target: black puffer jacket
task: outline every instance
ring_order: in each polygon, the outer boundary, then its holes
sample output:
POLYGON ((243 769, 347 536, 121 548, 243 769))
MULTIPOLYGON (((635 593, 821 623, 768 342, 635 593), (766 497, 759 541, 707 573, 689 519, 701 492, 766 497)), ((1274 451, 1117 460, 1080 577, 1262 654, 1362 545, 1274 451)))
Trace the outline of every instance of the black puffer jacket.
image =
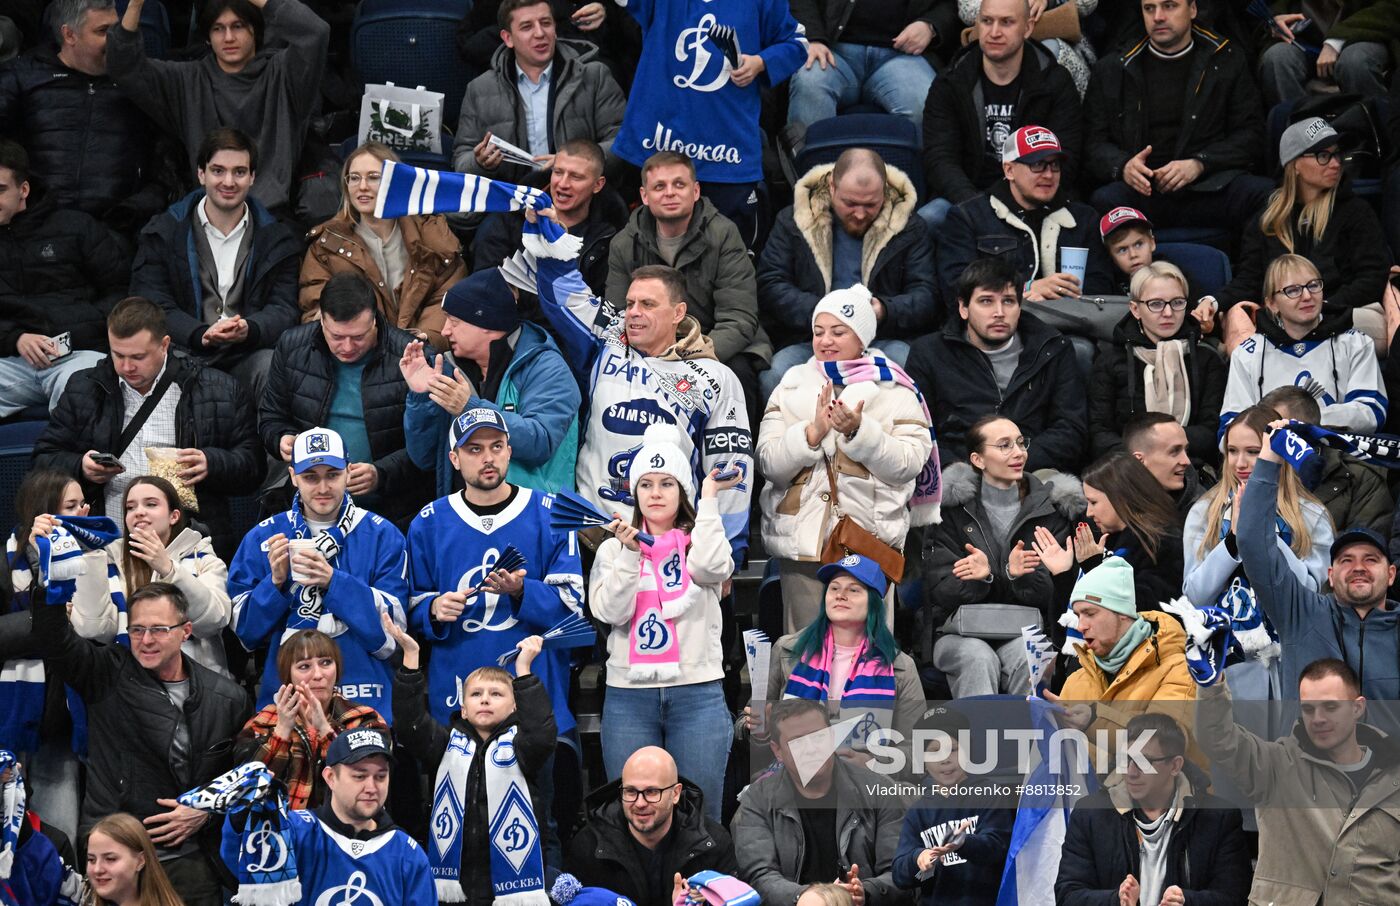
POLYGON ((967 458, 965 435, 972 422, 995 411, 1016 423, 1031 442, 1026 471, 1050 468, 1077 474, 1087 448, 1088 430, 1084 383, 1069 340, 1025 310, 1021 312, 1018 331, 1023 347, 1017 367, 1004 393, 998 386, 988 357, 966 339, 966 321, 951 314, 941 331, 915 340, 905 369, 924 394, 934 419, 941 455, 948 461, 967 458))
MULTIPOLYGON (((203 450, 208 460, 208 476, 194 487, 200 504, 199 519, 209 528, 219 557, 228 561, 240 539, 233 536, 227 498, 253 492, 265 470, 257 443, 254 414, 249 395, 235 379, 172 350, 167 363, 181 392, 176 411, 176 446, 203 450)), ((83 478, 81 459, 88 450, 112 451, 123 430, 124 401, 110 357, 93 367, 73 376, 34 448, 35 465, 71 475, 82 483, 85 499, 92 501, 95 515, 103 507, 103 489, 83 478)), ((119 520, 122 514, 108 514, 119 520)))
POLYGON ((155 217, 141 231, 131 277, 130 292, 156 302, 166 311, 172 341, 179 347, 192 350, 223 368, 255 350, 273 347, 283 333, 299 323, 298 280, 305 243, 250 196, 248 201, 250 224, 254 229, 252 245, 246 260, 241 314, 249 324, 249 337, 244 343, 212 353, 201 343, 205 330, 203 294, 198 272, 198 260, 193 230, 199 225, 197 206, 204 198, 204 189, 195 190, 155 217))
MULTIPOLYGON (((1133 416, 1146 411, 1144 373, 1145 365, 1132 353, 1135 348, 1151 349, 1154 345, 1143 332, 1139 321, 1129 313, 1114 329, 1113 343, 1100 343, 1089 384, 1089 421, 1094 458, 1109 454, 1122 446, 1121 428, 1133 416)), ((1199 322, 1187 315, 1181 328, 1173 338, 1188 341, 1186 368, 1190 391, 1190 417, 1186 429, 1190 456, 1195 463, 1215 464, 1219 459, 1216 435, 1227 378, 1227 367, 1214 349, 1200 342, 1199 322)))
MULTIPOLYGON (((923 121, 925 179, 929 198, 941 197, 957 205, 979 194, 1004 178, 1002 166, 987 153, 985 107, 982 84, 983 54, 975 42, 959 51, 946 71, 935 79, 925 103, 923 121)), ((1014 128, 1035 124, 1052 130, 1067 153, 1062 181, 1065 186, 1074 186, 1081 158, 1082 118, 1080 97, 1069 72, 1057 63, 1055 57, 1036 41, 1026 42, 1014 128)))
MULTIPOLYGON (((1381 302, 1392 259, 1379 220, 1367 201, 1354 195, 1344 183, 1339 189, 1327 227, 1320 241, 1314 241, 1309 230, 1298 227, 1302 206, 1296 207, 1294 217, 1294 252, 1312 261, 1325 283, 1327 303, 1343 307, 1354 308, 1381 302)), ((1265 274, 1269 263, 1289 251, 1276 236, 1264 236, 1259 217, 1252 217, 1243 232, 1240 253, 1234 262, 1235 269, 1230 283, 1215 295, 1222 310, 1244 299, 1261 303, 1265 274)))
MULTIPOLYGON (((1259 163, 1265 139, 1263 108, 1244 49, 1229 40, 1198 26, 1192 26, 1196 49, 1183 116, 1183 127, 1178 131, 1176 146, 1170 150, 1171 160, 1195 158, 1205 166, 1204 175, 1188 188, 1192 191, 1218 191, 1237 175, 1254 169, 1259 163)), ((1084 102, 1086 184, 1093 188, 1120 180, 1125 163, 1147 145, 1152 86, 1144 84, 1140 57, 1151 52, 1145 38, 1119 56, 1104 57, 1097 63, 1084 102)))
POLYGON ((613 781, 590 794, 585 802, 589 810, 587 822, 572 839, 564 868, 586 886, 602 887, 629 898, 640 906, 669 906, 672 879, 677 872, 686 878, 701 870, 714 870, 724 874, 737 875, 738 867, 730 835, 723 826, 705 816, 701 790, 682 776, 683 793, 674 810, 670 842, 658 875, 666 895, 660 902, 648 896, 649 885, 642 866, 635 854, 633 840, 620 801, 621 780, 613 781))
MULTIPOLYGON (((1186 796, 1185 806, 1170 839, 1163 888, 1176 885, 1184 891, 1186 903, 1204 906, 1233 906, 1244 903, 1251 887, 1251 869, 1239 810, 1224 800, 1204 793, 1186 796)), ((1060 906, 1117 906, 1118 888, 1128 875, 1142 879, 1140 837, 1129 801, 1120 805, 1102 788, 1078 803, 1071 815, 1061 853, 1058 879, 1055 884, 1055 901, 1060 906)))
POLYGON ((115 227, 132 231, 164 205, 164 191, 149 184, 151 138, 157 134, 151 121, 121 92, 109 76, 92 76, 67 68, 48 44, 21 56, 0 69, 0 128, 7 136, 21 141, 29 152, 32 176, 46 187, 59 205, 111 220, 115 227), (119 205, 126 210, 119 215, 111 210, 119 205))
MULTIPOLYGON (((377 343, 367 354, 361 380, 362 404, 373 463, 380 473, 375 512, 394 521, 413 514, 432 498, 432 477, 413 464, 405 447, 404 416, 408 388, 398 366, 406 345, 416 337, 390 325, 376 312, 377 343)), ((327 422, 334 392, 336 359, 326 343, 320 322, 312 322, 288 331, 277 344, 258 412, 258 432, 269 455, 280 459, 280 439, 285 435, 294 435, 327 422)))
POLYGON ((396 735, 434 780, 449 746, 452 729, 467 734, 480 743, 469 767, 463 809, 460 882, 469 903, 490 906, 494 899, 490 865, 489 815, 485 782, 485 760, 491 744, 513 726, 520 726, 512 743, 529 790, 533 811, 542 828, 551 803, 542 798, 539 773, 553 754, 556 742, 556 724, 547 690, 536 674, 518 677, 512 682, 517 707, 483 743, 460 713, 453 714, 450 728, 433 719, 427 710, 427 680, 424 671, 399 669, 394 677, 393 698, 396 735))
POLYGON ((105 351, 107 347, 106 318, 111 306, 125 294, 130 262, 106 228, 88 215, 75 210, 60 209, 50 198, 31 195, 31 204, 0 229, 0 356, 16 357, 19 335, 29 332, 50 336, 71 331, 73 349, 105 351))
MULTIPOLYGON (((206 783, 233 766, 233 739, 251 712, 247 695, 237 683, 183 657, 191 688, 182 709, 192 743, 188 763, 178 772, 170 759, 180 715, 157 676, 143 668, 126 645, 95 643, 76 636, 62 606, 40 607, 33 612, 34 633, 47 662, 55 667, 61 679, 79 693, 86 706, 90 740, 87 790, 82 807, 79 831, 81 840, 97 820, 115 812, 128 812, 142 819, 168 810, 156 799, 171 799, 198 785, 206 783)), ((221 821, 209 821, 197 837, 202 849, 217 866, 221 821)))
POLYGON ((950 466, 944 474, 941 523, 925 533, 924 552, 926 599, 932 628, 937 630, 963 604, 997 603, 1018 604, 1040 607, 1045 627, 1053 626, 1062 608, 1054 596, 1054 579, 1043 566, 1018 578, 1011 578, 1006 569, 1009 554, 1019 540, 1031 549, 1037 527, 1045 527, 1059 540, 1068 536, 1086 508, 1081 483, 1071 475, 1055 472, 1045 482, 1028 473, 1022 480, 1021 508, 1005 537, 992 537, 992 525, 981 499, 981 477, 969 464, 960 462, 950 466), (967 556, 967 543, 987 554, 993 581, 964 581, 953 575, 953 564, 967 556))
MULTIPOLYGON (((903 4, 905 16, 897 24, 897 28, 913 22, 923 22, 934 28, 935 36, 923 55, 933 64, 936 52, 945 59, 957 48, 962 26, 957 17, 956 5, 935 0, 909 0, 903 4)), ((791 6, 792 14, 804 28, 808 41, 832 45, 840 42, 856 4, 853 0, 792 0, 791 6)))

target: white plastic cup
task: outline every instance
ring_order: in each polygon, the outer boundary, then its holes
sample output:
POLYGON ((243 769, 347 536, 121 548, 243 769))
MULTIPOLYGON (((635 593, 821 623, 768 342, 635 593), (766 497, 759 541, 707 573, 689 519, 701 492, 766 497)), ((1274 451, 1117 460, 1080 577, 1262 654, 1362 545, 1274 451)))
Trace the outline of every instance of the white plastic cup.
POLYGON ((1089 250, 1085 248, 1075 247, 1063 247, 1059 249, 1060 261, 1060 271, 1075 277, 1079 282, 1081 292, 1083 292, 1086 275, 1089 250))
POLYGON ((311 553, 316 551, 314 539, 290 539, 288 543, 291 566, 291 577, 293 582, 300 584, 305 584, 311 579, 307 574, 298 572, 296 568, 296 557, 299 552, 311 553))

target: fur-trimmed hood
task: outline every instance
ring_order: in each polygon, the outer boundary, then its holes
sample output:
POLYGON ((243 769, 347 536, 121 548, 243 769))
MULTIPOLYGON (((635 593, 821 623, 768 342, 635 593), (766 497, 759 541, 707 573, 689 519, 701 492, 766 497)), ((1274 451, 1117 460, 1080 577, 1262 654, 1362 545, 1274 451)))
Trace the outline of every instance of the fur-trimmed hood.
MULTIPOLYGON (((1057 471, 1053 471, 1043 480, 1028 472, 1023 479, 1023 498, 1029 498, 1038 493, 1044 493, 1055 510, 1066 519, 1076 518, 1085 511, 1086 504, 1080 480, 1072 475, 1057 471)), ((956 462, 943 470, 943 493, 942 504, 945 508, 965 505, 975 500, 980 492, 981 477, 967 462, 956 462)))
MULTIPOLYGON (((833 254, 832 245, 833 216, 829 178, 835 164, 815 166, 802 177, 794 188, 793 217, 794 223, 806 241, 816 261, 827 293, 837 287, 832 287, 833 254)), ((910 178, 898 168, 888 165, 884 205, 862 240, 861 281, 868 285, 878 257, 891 240, 903 230, 916 210, 917 194, 910 178)))

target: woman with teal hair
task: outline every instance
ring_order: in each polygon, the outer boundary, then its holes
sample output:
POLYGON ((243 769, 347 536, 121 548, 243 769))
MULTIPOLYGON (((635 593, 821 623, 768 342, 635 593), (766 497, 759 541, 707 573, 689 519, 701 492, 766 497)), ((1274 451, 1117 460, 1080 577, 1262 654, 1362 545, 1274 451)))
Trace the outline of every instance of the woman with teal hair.
POLYGON ((866 742, 876 727, 896 730, 901 749, 911 737, 914 724, 924 711, 926 703, 913 659, 901 652, 885 621, 883 601, 889 580, 874 561, 852 554, 835 563, 824 564, 816 576, 825 585, 824 604, 815 619, 802 631, 781 637, 773 646, 768 687, 769 699, 802 698, 824 701, 834 721, 858 718, 845 745, 860 752, 867 749, 866 742))

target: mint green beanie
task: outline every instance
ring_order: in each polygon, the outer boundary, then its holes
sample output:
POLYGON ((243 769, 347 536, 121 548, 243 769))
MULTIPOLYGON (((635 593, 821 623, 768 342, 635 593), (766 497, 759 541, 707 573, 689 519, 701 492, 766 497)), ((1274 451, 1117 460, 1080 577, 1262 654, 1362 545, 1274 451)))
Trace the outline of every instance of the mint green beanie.
POLYGON ((1133 567, 1124 558, 1110 555, 1099 565, 1083 575, 1074 586, 1070 599, 1071 605, 1082 601, 1128 617, 1136 617, 1137 613, 1133 567))

